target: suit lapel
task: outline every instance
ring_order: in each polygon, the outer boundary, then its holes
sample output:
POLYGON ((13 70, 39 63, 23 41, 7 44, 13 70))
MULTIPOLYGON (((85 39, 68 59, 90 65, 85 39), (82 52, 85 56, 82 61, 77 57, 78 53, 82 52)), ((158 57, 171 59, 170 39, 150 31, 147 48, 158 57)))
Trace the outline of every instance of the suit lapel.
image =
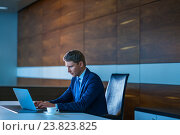
POLYGON ((80 97, 81 95, 84 91, 84 87, 87 81, 88 77, 90 73, 90 70, 87 68, 84 76, 83 79, 81 86, 81 92, 80 97))

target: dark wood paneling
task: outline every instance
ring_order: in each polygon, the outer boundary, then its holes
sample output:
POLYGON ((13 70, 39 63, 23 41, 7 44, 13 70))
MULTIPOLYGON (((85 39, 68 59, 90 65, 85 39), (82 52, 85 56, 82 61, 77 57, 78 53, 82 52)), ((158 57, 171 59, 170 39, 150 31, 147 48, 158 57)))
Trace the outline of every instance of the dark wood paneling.
POLYGON ((60 64, 60 51, 61 49, 59 43, 60 45, 60 31, 58 30, 55 31, 46 33, 47 34, 43 34, 43 41, 42 52, 43 52, 42 56, 43 66, 59 66, 60 64))
POLYGON ((180 86, 178 85, 167 85, 149 84, 141 84, 140 87, 141 88, 140 93, 140 106, 145 107, 153 108, 168 109, 179 110, 180 108, 179 103, 180 105, 180 86))
POLYGON ((19 52, 20 54, 19 56, 18 54, 18 59, 22 61, 18 61, 19 66, 42 66, 42 48, 41 50, 42 46, 42 36, 40 35, 36 35, 35 37, 27 38, 25 38, 20 41, 19 42, 19 47, 22 47, 17 50, 21 50, 23 52, 19 52))
POLYGON ((117 0, 118 2, 118 11, 127 10, 131 8, 133 8, 139 6, 140 2, 140 0, 117 0))
POLYGON ((41 80, 43 79, 33 78, 17 78, 17 86, 41 86, 42 85, 42 81, 41 80))
POLYGON ((29 30, 30 30, 29 25, 30 27, 29 23, 31 20, 30 21, 30 16, 27 14, 30 14, 29 9, 28 7, 24 9, 18 13, 18 41, 19 41, 23 38, 27 37, 30 33, 29 30))
POLYGON ((65 87, 69 87, 69 86, 71 82, 71 80, 65 80, 51 79, 42 79, 41 82, 42 82, 42 86, 49 86, 53 87, 54 86, 65 87))
POLYGON ((159 0, 140 0, 141 4, 141 5, 150 3, 158 1, 161 1, 159 0))
POLYGON ((83 14, 84 10, 84 0, 61 0, 61 7, 62 5, 61 14, 61 19, 60 26, 63 27, 79 23, 83 21, 84 17, 84 12, 83 14))
POLYGON ((85 0, 85 20, 88 21, 86 20, 91 19, 106 15, 113 13, 115 13, 117 11, 116 0, 85 0))
POLYGON ((20 66, 18 67, 23 66, 24 66, 23 61, 23 56, 24 58, 23 53, 23 45, 26 41, 27 43, 27 40, 20 40, 18 41, 17 52, 17 66, 20 66))
POLYGON ((18 86, 37 86, 50 87, 48 86, 55 87, 69 87, 71 81, 69 80, 64 80, 52 79, 48 79, 32 78, 17 78, 18 86))
POLYGON ((116 62, 116 57, 117 39, 116 37, 117 33, 117 28, 116 30, 117 20, 116 22, 117 15, 115 14, 116 15, 112 15, 104 17, 91 21, 87 22, 85 25, 85 53, 86 59, 88 64, 115 64, 116 62))
POLYGON ((180 1, 178 0, 164 0, 162 1, 156 2, 143 6, 141 10, 142 13, 141 18, 141 46, 140 55, 141 63, 163 63, 176 62, 180 62, 180 44, 179 46, 180 40, 180 1))
MULTIPOLYGON (((66 87, 15 87, 17 88, 23 88, 28 89, 31 96, 34 101, 41 100, 46 101, 54 99, 58 97, 64 93, 64 91, 68 88, 66 87)), ((17 99, 13 91, 13 89, 14 87, 0 87, 0 91, 1 93, 0 97, 0 101, 17 101, 17 99)))
POLYGON ((60 64, 63 65, 64 65, 64 63, 63 58, 66 52, 70 50, 76 49, 82 51, 83 53, 83 24, 77 24, 79 25, 74 25, 70 27, 65 28, 60 31, 61 35, 60 38, 60 53, 59 51, 60 57, 60 64))
MULTIPOLYGON (((37 86, 41 87, 39 86, 46 87, 69 87, 69 86, 71 82, 71 80, 67 80, 55 79, 48 79, 32 78, 17 78, 17 82, 19 87, 21 86, 22 88, 22 86, 27 87, 25 86, 30 86, 34 87, 37 86)), ((105 90, 108 84, 108 82, 103 82, 103 83, 105 90)))
POLYGON ((39 7, 43 7, 43 17, 42 21, 44 22, 40 22, 43 24, 43 32, 45 32, 45 33, 51 30, 52 30, 56 29, 60 27, 61 12, 62 8, 61 4, 61 0, 43 0, 43 4, 39 7))
POLYGON ((37 34, 41 34, 43 30, 43 26, 42 22, 43 14, 42 2, 40 1, 38 2, 35 3, 37 4, 32 4, 31 6, 26 8, 22 10, 18 13, 18 20, 19 18, 18 25, 18 31, 19 29, 18 36, 19 40, 23 38, 31 37, 37 34))
POLYGON ((127 86, 126 93, 125 93, 124 108, 124 119, 128 120, 133 119, 134 119, 134 109, 139 106, 140 102, 140 97, 139 92, 140 94, 139 85, 139 84, 128 83, 127 86))
POLYGON ((30 8, 29 9, 30 14, 28 14, 29 18, 30 19, 28 23, 29 23, 29 27, 25 26, 27 27, 24 29, 29 29, 29 33, 30 31, 29 35, 26 35, 30 37, 31 37, 35 35, 41 34, 43 31, 43 26, 42 22, 43 16, 43 7, 40 5, 42 5, 42 1, 38 1, 38 2, 35 3, 37 4, 32 4, 30 8))
POLYGON ((118 64, 138 64, 139 62, 139 32, 140 34, 139 27, 140 27, 139 20, 139 8, 135 8, 127 11, 121 12, 118 15, 118 47, 117 54, 118 64))

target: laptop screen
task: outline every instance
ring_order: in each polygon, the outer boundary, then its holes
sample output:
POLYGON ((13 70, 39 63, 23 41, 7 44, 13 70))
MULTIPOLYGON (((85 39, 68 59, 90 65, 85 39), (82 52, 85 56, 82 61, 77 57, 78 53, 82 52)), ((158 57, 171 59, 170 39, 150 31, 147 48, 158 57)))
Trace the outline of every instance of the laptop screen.
POLYGON ((30 95, 28 90, 27 89, 13 88, 13 90, 20 104, 22 109, 27 109, 36 111, 36 108, 30 95))

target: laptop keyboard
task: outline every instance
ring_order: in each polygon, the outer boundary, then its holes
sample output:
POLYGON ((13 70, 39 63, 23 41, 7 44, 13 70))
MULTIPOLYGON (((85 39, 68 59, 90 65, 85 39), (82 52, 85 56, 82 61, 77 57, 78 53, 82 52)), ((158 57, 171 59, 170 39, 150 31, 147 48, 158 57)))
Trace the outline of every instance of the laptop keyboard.
POLYGON ((47 110, 45 109, 37 109, 35 112, 34 110, 22 109, 21 106, 17 105, 2 105, 1 107, 5 108, 6 109, 15 113, 43 113, 43 112, 47 110))

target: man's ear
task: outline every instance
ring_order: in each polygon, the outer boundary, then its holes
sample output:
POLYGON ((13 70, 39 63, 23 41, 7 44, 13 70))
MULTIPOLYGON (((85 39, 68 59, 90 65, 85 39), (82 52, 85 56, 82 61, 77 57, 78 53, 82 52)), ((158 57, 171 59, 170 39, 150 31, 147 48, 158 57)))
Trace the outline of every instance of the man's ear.
POLYGON ((80 61, 79 64, 80 67, 84 67, 84 65, 83 61, 80 61))

